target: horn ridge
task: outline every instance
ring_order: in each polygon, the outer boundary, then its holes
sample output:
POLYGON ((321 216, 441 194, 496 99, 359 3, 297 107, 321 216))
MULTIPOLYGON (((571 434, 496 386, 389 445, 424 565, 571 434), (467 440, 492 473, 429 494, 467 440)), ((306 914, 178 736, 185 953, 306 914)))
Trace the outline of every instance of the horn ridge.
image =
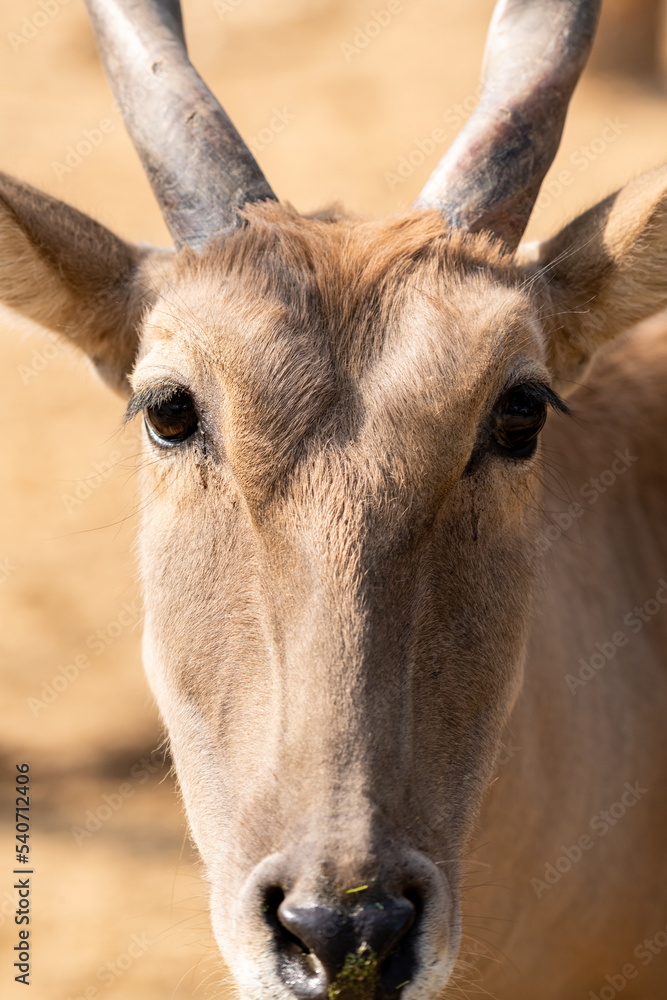
POLYGON ((179 0, 85 0, 102 62, 131 139, 138 153, 176 245, 200 246, 238 225, 238 212, 247 202, 276 198, 258 165, 225 112, 191 64, 187 54, 179 0))
POLYGON ((524 233, 542 182, 557 152, 569 102, 589 55, 599 15, 601 0, 498 0, 491 23, 483 61, 481 97, 477 107, 431 175, 415 204, 417 208, 438 208, 452 227, 475 232, 486 230, 499 237, 514 250, 524 233))

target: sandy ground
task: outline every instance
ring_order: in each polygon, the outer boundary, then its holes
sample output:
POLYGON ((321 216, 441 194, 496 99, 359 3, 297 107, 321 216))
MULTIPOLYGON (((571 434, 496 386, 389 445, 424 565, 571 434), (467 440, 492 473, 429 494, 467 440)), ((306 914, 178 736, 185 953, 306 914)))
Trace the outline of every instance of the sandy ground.
MULTIPOLYGON (((5 426, 1 450, 0 599, 1 619, 0 826, 0 995, 9 998, 28 996, 9 968, 15 936, 11 816, 15 763, 29 760, 34 777, 32 802, 34 879, 32 1000, 231 997, 209 936, 205 893, 171 778, 155 752, 163 736, 140 666, 140 608, 133 572, 136 430, 120 432, 121 405, 69 350, 5 312, 0 347, 5 426)), ((380 31, 364 29, 383 4, 340 0, 185 0, 186 22, 193 59, 253 148, 277 193, 305 212, 338 200, 352 210, 370 214, 391 212, 411 204, 444 147, 428 141, 437 128, 450 140, 472 106, 491 0, 406 0, 380 31), (277 109, 285 121, 281 132, 269 130, 277 109)), ((81 0, 20 0, 0 7, 0 167, 97 216, 127 238, 166 243, 166 231, 102 77, 81 0), (105 119, 111 123, 100 142, 77 163, 67 152, 105 119)), ((538 236, 642 170, 667 160, 667 98, 659 88, 590 75, 577 92, 557 163, 529 232, 538 236)))

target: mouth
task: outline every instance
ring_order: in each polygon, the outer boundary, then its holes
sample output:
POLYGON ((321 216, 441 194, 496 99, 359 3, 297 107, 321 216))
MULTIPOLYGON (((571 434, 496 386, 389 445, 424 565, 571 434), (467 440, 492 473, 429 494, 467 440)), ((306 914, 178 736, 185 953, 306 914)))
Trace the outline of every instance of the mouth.
POLYGON ((377 954, 364 942, 356 951, 347 954, 342 968, 327 990, 327 1000, 375 1000, 379 992, 380 982, 377 954))
POLYGON ((364 941, 359 947, 346 953, 339 971, 331 978, 316 955, 311 951, 295 950, 290 957, 290 969, 286 968, 283 960, 281 972, 283 981, 298 1000, 398 1000, 404 987, 410 985, 409 971, 412 961, 400 946, 381 963, 376 952, 364 941))

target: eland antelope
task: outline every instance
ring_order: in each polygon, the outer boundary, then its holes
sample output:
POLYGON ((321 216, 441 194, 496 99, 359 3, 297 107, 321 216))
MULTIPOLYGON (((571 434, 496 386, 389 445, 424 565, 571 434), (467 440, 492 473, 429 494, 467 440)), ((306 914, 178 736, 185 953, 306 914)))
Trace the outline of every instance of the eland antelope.
POLYGON ((667 306, 667 168, 639 177, 538 245, 520 243, 538 192, 558 146, 569 99, 586 60, 599 14, 597 0, 500 0, 491 23, 479 105, 407 214, 366 222, 332 212, 305 218, 277 200, 246 146, 187 58, 179 0, 86 0, 105 70, 171 232, 174 250, 131 245, 79 212, 3 174, 0 180, 0 300, 77 345, 145 425, 140 569, 145 599, 144 665, 168 731, 192 833, 206 867, 215 937, 242 1000, 432 1000, 478 990, 502 1000, 664 997, 667 963, 657 942, 667 923, 667 690, 664 657, 666 635, 667 353, 660 323, 627 331, 667 306))

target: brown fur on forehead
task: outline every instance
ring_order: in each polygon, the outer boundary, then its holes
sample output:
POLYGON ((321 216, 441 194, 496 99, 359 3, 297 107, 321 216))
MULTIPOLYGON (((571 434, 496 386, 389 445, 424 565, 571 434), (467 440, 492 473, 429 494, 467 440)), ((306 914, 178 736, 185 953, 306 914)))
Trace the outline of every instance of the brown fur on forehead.
POLYGON ((448 281, 453 285, 484 272, 495 281, 516 286, 517 276, 511 257, 501 245, 484 236, 447 231, 441 215, 435 210, 376 221, 367 221, 348 218, 303 218, 291 207, 270 201, 248 206, 243 213, 244 224, 225 239, 210 246, 203 254, 186 249, 176 257, 176 276, 189 283, 195 280, 226 282, 251 292, 254 297, 279 301, 292 319, 321 316, 332 338, 331 347, 367 356, 372 350, 409 285, 409 277, 418 273, 436 286, 448 281))
POLYGON ((158 306, 153 332, 169 339, 178 329, 177 342, 197 357, 198 371, 210 373, 209 386, 215 386, 221 373, 226 392, 222 430, 227 454, 247 494, 262 494, 293 464, 313 431, 326 438, 358 432, 363 418, 371 435, 388 424, 405 438, 414 435, 421 451, 436 452, 441 448, 443 423, 451 426, 466 451, 486 395, 494 394, 503 378, 503 365, 526 340, 513 335, 526 317, 525 303, 517 291, 522 277, 499 245, 482 236, 448 233, 438 212, 428 212, 377 222, 301 218, 292 208, 268 202, 245 209, 245 225, 201 254, 186 249, 175 258, 174 295, 167 294, 169 322, 164 330, 158 306))

